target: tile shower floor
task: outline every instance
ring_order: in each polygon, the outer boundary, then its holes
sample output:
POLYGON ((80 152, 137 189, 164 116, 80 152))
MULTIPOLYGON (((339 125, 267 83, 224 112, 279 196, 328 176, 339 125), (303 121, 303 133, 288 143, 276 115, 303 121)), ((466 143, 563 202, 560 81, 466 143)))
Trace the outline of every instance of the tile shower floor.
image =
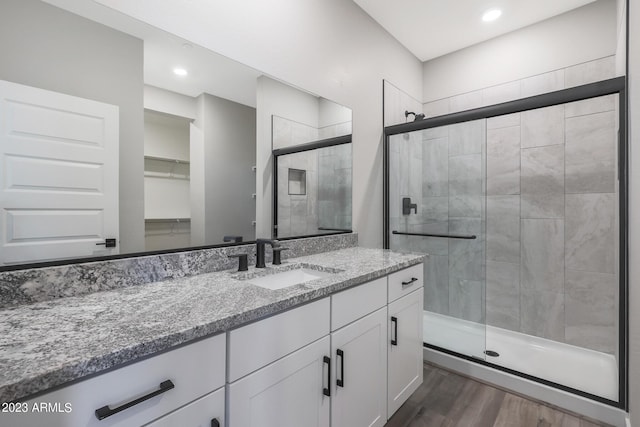
POLYGON ((424 342, 476 358, 517 371, 576 389, 614 401, 618 401, 618 374, 616 358, 612 355, 546 339, 467 321, 429 312, 424 312, 424 342), (487 356, 485 350, 495 351, 499 356, 487 356))

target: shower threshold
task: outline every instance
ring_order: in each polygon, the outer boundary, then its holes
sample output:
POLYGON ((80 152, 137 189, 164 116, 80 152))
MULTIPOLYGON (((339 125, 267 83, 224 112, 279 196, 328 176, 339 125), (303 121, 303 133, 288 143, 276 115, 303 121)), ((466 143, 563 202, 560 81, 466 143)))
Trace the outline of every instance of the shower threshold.
POLYGON ((424 312, 424 342, 428 344, 488 362, 508 369, 556 383, 613 401, 618 401, 618 371, 615 355, 600 352, 525 334, 429 312, 424 312), (496 353, 498 356, 487 356, 486 349, 496 353))

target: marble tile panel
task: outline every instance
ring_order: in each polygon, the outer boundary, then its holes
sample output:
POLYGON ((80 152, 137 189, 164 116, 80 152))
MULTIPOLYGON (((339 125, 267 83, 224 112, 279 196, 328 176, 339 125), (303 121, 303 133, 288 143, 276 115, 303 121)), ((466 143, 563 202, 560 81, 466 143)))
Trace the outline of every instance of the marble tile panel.
POLYGON ((474 281, 484 280, 485 266, 485 240, 483 236, 483 222, 481 219, 461 218, 451 218, 449 222, 449 233, 453 234, 468 235, 476 235, 477 239, 447 239, 449 242, 449 276, 460 279, 466 279, 474 281))
POLYGON ((449 156, 456 156, 482 153, 485 142, 485 133, 486 125, 484 120, 475 120, 449 126, 449 156))
POLYGON ((486 186, 488 195, 497 195, 520 194, 520 127, 518 126, 507 127, 487 130, 487 154, 486 158, 487 178, 486 186))
POLYGON ((448 198, 449 214, 452 217, 477 218, 481 218, 484 213, 484 196, 463 195, 461 196, 452 196, 448 198))
POLYGON ((502 328, 518 332, 520 331, 520 268, 519 264, 491 261, 487 261, 486 270, 486 319, 488 324, 502 328))
POLYGON ((434 117, 442 115, 450 114, 450 101, 448 97, 443 99, 437 100, 429 102, 423 104, 423 112, 427 118, 434 117))
POLYGON ((450 113, 458 112, 472 109, 482 107, 483 105, 482 90, 478 90, 476 91, 470 92, 450 97, 450 113))
POLYGON ((482 158, 481 154, 472 154, 470 155, 465 155, 449 157, 449 195, 455 196, 460 195, 482 195, 483 182, 482 171, 482 158))
MULTIPOLYGON (((447 238, 431 237, 410 236, 407 242, 412 251, 434 255, 443 255, 445 256, 449 254, 449 243, 447 238)), ((406 229, 411 232, 433 234, 447 234, 449 229, 449 225, 447 220, 439 222, 433 222, 425 224, 410 226, 406 229)))
POLYGON ((422 139, 426 141, 427 140, 443 138, 448 138, 449 134, 449 126, 442 126, 426 129, 420 131, 422 135, 422 139))
POLYGON ((564 193, 564 145, 554 145, 550 146, 531 148, 521 150, 521 190, 522 194, 553 194, 564 193))
POLYGON ((521 113, 521 147, 526 148, 560 144, 564 144, 564 104, 555 106, 526 111, 521 113))
POLYGON ((425 282, 424 291, 424 309, 430 311, 446 315, 449 314, 449 291, 448 268, 448 256, 429 255, 424 264, 424 278, 425 282))
POLYGON ((448 175, 449 171, 448 144, 448 138, 439 138, 423 141, 422 146, 423 151, 422 156, 422 193, 424 197, 431 196, 446 196, 448 193, 448 175))
POLYGON ((487 239, 486 250, 487 260, 516 263, 520 263, 520 196, 487 196, 486 239, 487 239))
POLYGON ((553 219, 521 219, 521 281, 522 289, 528 289, 542 291, 562 292, 564 288, 564 232, 565 226, 563 220, 553 219))
POLYGON ((572 66, 565 69, 565 87, 569 88, 615 77, 615 56, 610 56, 599 59, 572 66))
POLYGON ((566 325, 565 334, 567 343, 613 354, 616 352, 617 340, 618 335, 616 325, 618 285, 615 274, 608 274, 577 271, 566 269, 565 309, 566 325))
POLYGON ((527 97, 546 93, 564 89, 565 69, 561 69, 527 78, 521 80, 521 92, 523 97, 527 97))
POLYGON ((539 218, 564 218, 565 214, 564 213, 565 197, 564 193, 549 194, 542 193, 538 194, 521 194, 521 217, 530 219, 539 218))
POLYGON ((418 213, 422 218, 422 223, 427 224, 437 222, 447 222, 449 217, 449 197, 424 197, 418 213))
POLYGON ((565 342, 565 333, 564 292, 558 292, 533 290, 525 288, 521 288, 520 300, 521 320, 521 332, 527 334, 562 342, 565 342))
POLYGON ((462 279, 450 276, 449 281, 449 315, 458 318, 470 321, 484 323, 484 307, 485 303, 484 294, 484 281, 462 279))
POLYGON ((515 100, 521 97, 520 81, 514 81, 486 88, 482 90, 482 97, 483 105, 487 106, 515 100))
POLYGON ((565 198, 566 230, 566 247, 565 252, 567 269, 605 273, 615 273, 617 264, 615 243, 617 236, 616 218, 617 204, 617 196, 612 193, 601 193, 597 194, 567 194, 565 198))
POLYGON ((422 104, 408 94, 389 82, 385 80, 383 85, 384 97, 384 126, 387 126, 404 123, 406 122, 405 111, 410 111, 420 113, 422 108, 422 104))
POLYGON ((487 121, 487 130, 492 129, 504 128, 505 127, 520 126, 521 122, 521 113, 514 113, 488 118, 487 121))
POLYGON ((618 95, 608 95, 565 104, 565 115, 567 118, 609 111, 614 111, 618 102, 618 95))
POLYGON ((616 173, 616 147, 615 116, 613 111, 584 116, 569 118, 567 120, 565 164, 566 176, 566 193, 594 193, 598 192, 605 193, 615 191, 616 173))

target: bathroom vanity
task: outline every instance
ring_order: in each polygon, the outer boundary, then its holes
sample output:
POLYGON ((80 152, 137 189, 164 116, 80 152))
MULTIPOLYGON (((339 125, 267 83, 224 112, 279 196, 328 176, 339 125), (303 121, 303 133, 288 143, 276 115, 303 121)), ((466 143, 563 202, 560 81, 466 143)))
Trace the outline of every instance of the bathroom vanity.
POLYGON ((0 370, 0 402, 15 401, 10 411, 0 413, 0 425, 23 426, 41 425, 56 426, 269 426, 382 426, 422 382, 423 255, 403 254, 356 247, 289 259, 280 266, 242 272, 224 271, 0 310, 0 324, 16 337, 11 346, 0 346, 0 359, 6 362, 0 370), (249 283, 265 277, 304 269, 322 272, 321 278, 277 289, 249 283))

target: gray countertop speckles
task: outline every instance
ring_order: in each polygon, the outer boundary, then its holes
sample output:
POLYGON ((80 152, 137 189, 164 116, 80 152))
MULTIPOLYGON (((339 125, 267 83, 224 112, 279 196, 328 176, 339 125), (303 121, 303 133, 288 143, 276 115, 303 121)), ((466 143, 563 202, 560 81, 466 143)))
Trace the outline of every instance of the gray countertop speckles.
POLYGON ((236 271, 224 271, 95 293, 83 296, 70 297, 0 310, 0 402, 15 400, 115 367, 196 339, 228 330, 243 324, 331 294, 335 292, 385 275, 423 261, 425 255, 396 253, 384 250, 359 248, 355 247, 292 259, 283 263, 282 268, 293 262, 306 263, 343 271, 321 279, 279 290, 270 290, 251 285, 234 278, 236 271))

